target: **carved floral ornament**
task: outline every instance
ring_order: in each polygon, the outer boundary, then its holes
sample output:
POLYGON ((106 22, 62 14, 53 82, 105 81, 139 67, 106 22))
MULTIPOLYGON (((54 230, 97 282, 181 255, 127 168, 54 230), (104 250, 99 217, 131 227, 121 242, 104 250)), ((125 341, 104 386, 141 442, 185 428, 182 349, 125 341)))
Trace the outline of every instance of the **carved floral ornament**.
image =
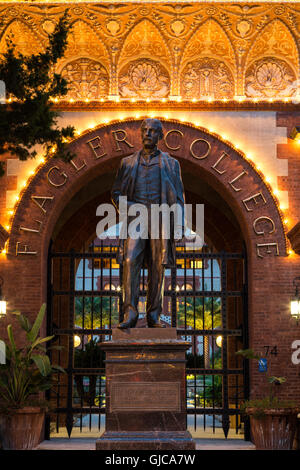
MULTIPOLYGON (((181 157, 199 166, 216 178, 217 184, 223 187, 239 207, 245 223, 249 228, 250 241, 254 255, 260 259, 286 255, 286 241, 279 204, 268 185, 264 183, 262 174, 256 170, 252 163, 228 142, 202 128, 196 128, 190 124, 162 120, 164 131, 164 140, 161 144, 162 150, 166 150, 176 157, 181 157)), ((38 168, 38 177, 32 176, 29 181, 30 187, 27 192, 28 186, 24 188, 15 207, 7 254, 19 257, 38 255, 42 250, 41 244, 45 234, 51 230, 47 225, 49 217, 54 214, 65 193, 69 196, 73 186, 78 188, 78 179, 87 171, 95 171, 96 165, 106 164, 107 160, 131 154, 140 147, 139 132, 141 121, 133 119, 99 127, 91 132, 86 132, 71 143, 71 150, 77 154, 76 158, 69 163, 50 158, 38 168), (27 210, 29 205, 33 210, 27 210)))
POLYGON ((92 100, 101 98, 107 96, 109 91, 109 81, 107 72, 101 63, 87 58, 81 58, 70 62, 62 69, 61 74, 68 82, 68 87, 69 89, 67 97, 68 99, 81 100, 88 99, 92 100))
POLYGON ((144 99, 147 98, 163 98, 168 96, 170 88, 170 81, 168 73, 162 65, 155 61, 148 59, 140 59, 130 63, 122 69, 119 78, 119 92, 121 97, 127 98, 131 97, 144 99))
POLYGON ((267 57, 255 62, 255 63, 250 66, 246 73, 246 95, 252 97, 256 96, 269 98, 278 97, 290 97, 296 94, 297 90, 297 85, 296 74, 292 69, 285 61, 271 57, 267 57))
POLYGON ((208 58, 203 58, 203 59, 190 62, 186 65, 181 74, 181 96, 184 98, 190 98, 203 99, 210 97, 216 99, 229 98, 233 98, 234 94, 234 82, 232 74, 228 67, 222 61, 208 58))

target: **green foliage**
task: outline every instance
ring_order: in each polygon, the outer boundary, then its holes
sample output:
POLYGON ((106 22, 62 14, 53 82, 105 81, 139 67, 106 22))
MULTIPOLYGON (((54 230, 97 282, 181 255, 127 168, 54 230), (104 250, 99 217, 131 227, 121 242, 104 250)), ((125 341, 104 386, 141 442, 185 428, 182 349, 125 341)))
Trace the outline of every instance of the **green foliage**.
MULTIPOLYGON (((274 396, 274 385, 281 385, 286 382, 286 378, 284 377, 268 376, 267 380, 270 385, 269 390, 269 395, 261 399, 249 400, 244 403, 241 408, 245 413, 247 408, 254 408, 254 416, 261 416, 264 414, 264 410, 269 409, 275 409, 295 407, 296 406, 295 402, 283 400, 281 400, 274 396)), ((247 359, 253 359, 259 362, 259 361, 263 356, 254 352, 252 349, 247 349, 243 350, 236 351, 236 355, 240 355, 247 359)))
POLYGON ((219 298, 213 298, 213 306, 212 303, 212 299, 209 297, 202 298, 198 297, 186 297, 185 302, 181 302, 177 310, 178 327, 189 326, 196 329, 213 329, 220 327, 222 323, 221 318, 221 302, 219 298))
POLYGON ((251 349, 246 349, 244 350, 240 350, 236 352, 236 355, 240 355, 244 357, 246 359, 254 359, 259 360, 263 357, 261 355, 255 354, 253 350, 251 349))
MULTIPOLYGON (((32 326, 26 316, 16 313, 20 327, 25 333, 26 343, 24 347, 18 348, 15 341, 12 325, 8 325, 7 329, 8 337, 8 341, 5 345, 6 349, 6 363, 0 366, 0 399, 6 409, 21 408, 34 402, 35 395, 48 389, 52 386, 53 382, 52 374, 59 372, 66 372, 59 366, 51 364, 49 358, 46 354, 44 344, 54 338, 50 336, 42 338, 38 336, 45 315, 46 307, 44 303, 43 304, 32 326)), ((58 346, 51 346, 47 349, 58 349, 58 346)))
POLYGON ((97 328, 104 328, 105 325, 113 325, 118 323, 119 319, 119 313, 118 300, 117 298, 101 297, 80 297, 76 296, 75 301, 75 323, 77 327, 94 329, 97 328), (110 315, 110 306, 111 308, 111 318, 110 315))
POLYGON ((242 413, 249 413, 251 408, 251 415, 257 417, 264 416, 266 410, 272 410, 285 409, 294 408, 297 406, 295 402, 290 400, 282 400, 277 397, 272 396, 268 396, 261 399, 257 399, 245 401, 241 406, 242 413))
POLYGON ((269 383, 277 385, 280 385, 286 381, 285 377, 280 377, 270 376, 272 377, 268 377, 268 379, 269 383))
MULTIPOLYGON (((57 60, 63 57, 67 44, 67 35, 70 28, 66 12, 59 21, 54 32, 49 37, 49 42, 44 52, 28 56, 15 52, 15 48, 11 39, 7 44, 7 52, 3 54, 0 63, 0 79, 6 84, 6 95, 12 99, 10 105, 0 104, 0 154, 8 152, 22 160, 35 157, 37 152, 34 147, 39 144, 48 155, 51 148, 56 148, 55 156, 68 161, 74 157, 67 148, 67 140, 74 136, 74 128, 69 126, 58 129, 57 124, 58 113, 53 110, 52 98, 67 95, 67 81, 59 75, 53 72, 57 60)), ((0 176, 4 173, 4 165, 1 161, 0 176)))

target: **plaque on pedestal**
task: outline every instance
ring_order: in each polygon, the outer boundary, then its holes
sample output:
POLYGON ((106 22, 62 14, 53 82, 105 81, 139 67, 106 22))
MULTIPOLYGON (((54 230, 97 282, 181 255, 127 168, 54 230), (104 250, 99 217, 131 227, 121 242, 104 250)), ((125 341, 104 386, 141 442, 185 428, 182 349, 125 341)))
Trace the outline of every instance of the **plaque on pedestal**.
POLYGON ((186 428, 186 390, 185 367, 185 352, 190 347, 190 343, 178 340, 175 328, 158 329, 148 328, 137 328, 124 330, 114 329, 112 335, 112 341, 103 344, 103 348, 106 352, 106 430, 96 443, 96 450, 195 450, 195 444, 186 428))

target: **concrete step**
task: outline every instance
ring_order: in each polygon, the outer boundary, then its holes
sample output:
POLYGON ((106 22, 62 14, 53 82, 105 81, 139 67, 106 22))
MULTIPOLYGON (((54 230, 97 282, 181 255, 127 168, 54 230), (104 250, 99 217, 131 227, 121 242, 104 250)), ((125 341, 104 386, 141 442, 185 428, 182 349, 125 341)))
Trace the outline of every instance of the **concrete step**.
MULTIPOLYGON (((37 448, 37 450, 95 450, 95 446, 96 440, 95 438, 53 438, 47 441, 43 441, 37 448)), ((250 442, 239 439, 195 439, 196 445, 196 450, 255 450, 255 446, 250 442)))

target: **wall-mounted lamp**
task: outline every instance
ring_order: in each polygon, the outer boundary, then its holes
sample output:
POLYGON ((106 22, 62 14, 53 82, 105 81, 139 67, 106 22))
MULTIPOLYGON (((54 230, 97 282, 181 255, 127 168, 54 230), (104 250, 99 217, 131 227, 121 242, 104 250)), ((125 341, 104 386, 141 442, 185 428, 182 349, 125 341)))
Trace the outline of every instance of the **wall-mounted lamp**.
POLYGON ((300 127, 294 127, 292 130, 291 135, 290 133, 290 138, 296 141, 296 142, 300 142, 300 127))
POLYGON ((220 335, 216 337, 216 342, 217 346, 221 348, 222 347, 222 343, 223 337, 220 335))
POLYGON ((295 288, 295 294, 290 303, 290 310, 292 317, 296 319, 298 321, 300 318, 300 297, 298 289, 297 281, 300 281, 300 277, 296 277, 293 281, 293 284, 295 288))
POLYGON ((4 298, 2 294, 3 279, 4 278, 0 277, 0 318, 5 317, 6 313, 6 305, 7 303, 4 298))

